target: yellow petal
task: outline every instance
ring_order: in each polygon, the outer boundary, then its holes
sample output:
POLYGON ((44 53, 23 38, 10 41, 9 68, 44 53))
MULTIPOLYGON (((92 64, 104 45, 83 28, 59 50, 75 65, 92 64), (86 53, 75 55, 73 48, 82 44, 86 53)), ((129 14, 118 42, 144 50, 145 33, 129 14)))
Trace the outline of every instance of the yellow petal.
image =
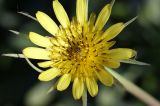
POLYGON ((45 68, 50 67, 53 63, 53 61, 47 61, 43 62, 39 62, 38 65, 40 67, 45 68))
POLYGON ((111 4, 107 4, 101 11, 99 14, 95 24, 95 29, 98 30, 102 30, 102 29, 108 20, 110 16, 112 7, 111 4))
POLYGON ((125 24, 123 23, 118 23, 116 24, 115 24, 110 27, 104 32, 102 36, 104 37, 106 41, 108 41, 112 39, 118 35, 125 27, 125 24))
POLYGON ((78 22, 83 26, 86 21, 87 23, 88 17, 88 0, 77 0, 76 5, 76 14, 78 22))
POLYGON ((53 3, 53 8, 56 16, 59 21, 64 28, 68 28, 66 27, 70 26, 70 22, 67 14, 63 7, 58 1, 59 0, 54 0, 53 3))
POLYGON ((84 84, 83 80, 77 77, 74 79, 72 91, 74 99, 80 99, 83 93, 84 89, 84 84))
POLYGON ((108 41, 114 38, 126 27, 138 18, 136 17, 134 17, 134 18, 125 23, 120 22, 120 23, 115 24, 108 28, 103 34, 101 38, 104 39, 105 37, 105 41, 108 41))
POLYGON ((101 83, 105 85, 106 86, 111 86, 114 82, 114 80, 111 74, 110 75, 107 71, 103 70, 98 70, 100 71, 96 71, 96 74, 101 83))
POLYGON ((108 67, 111 68, 119 68, 120 66, 120 61, 109 59, 110 60, 106 60, 103 64, 108 67))
POLYGON ((39 46, 46 47, 52 46, 52 44, 49 38, 45 37, 33 32, 30 32, 29 35, 30 40, 35 44, 39 46))
POLYGON ((49 81, 53 79, 61 74, 61 71, 59 69, 55 68, 50 68, 52 69, 49 69, 43 72, 39 75, 38 79, 42 81, 49 81))
POLYGON ((110 48, 115 45, 116 41, 109 41, 111 42, 107 42, 106 47, 109 48, 110 48))
POLYGON ((117 60, 128 59, 133 57, 134 55, 135 57, 136 52, 134 50, 125 48, 116 48, 118 49, 113 49, 109 50, 108 58, 111 58, 117 60))
POLYGON ((50 60, 49 55, 50 57, 50 52, 45 49, 33 47, 28 47, 24 49, 23 52, 23 53, 27 58, 36 59, 50 60))
POLYGON ((92 29, 94 26, 96 18, 96 14, 95 13, 91 13, 88 23, 90 29, 92 29))
POLYGON ((54 21, 46 14, 42 12, 38 11, 36 14, 36 17, 38 21, 42 26, 43 28, 47 30, 47 31, 53 35, 55 35, 57 32, 59 28, 58 27, 54 21))
POLYGON ((67 88, 69 85, 71 81, 71 74, 64 74, 60 79, 58 82, 57 86, 57 90, 62 91, 66 89, 67 89, 67 88))
POLYGON ((98 85, 94 78, 88 78, 87 76, 86 80, 86 84, 89 94, 93 97, 97 95, 98 91, 98 85))

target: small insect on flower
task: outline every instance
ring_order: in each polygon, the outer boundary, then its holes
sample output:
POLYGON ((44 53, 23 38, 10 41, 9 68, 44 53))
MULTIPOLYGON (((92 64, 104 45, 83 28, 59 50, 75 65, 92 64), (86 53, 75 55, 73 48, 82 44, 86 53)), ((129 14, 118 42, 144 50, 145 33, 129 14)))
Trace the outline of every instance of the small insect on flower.
POLYGON ((114 4, 114 0, 110 4, 106 4, 104 8, 100 12, 97 18, 95 14, 92 12, 88 19, 88 0, 76 0, 76 16, 70 21, 66 12, 63 7, 58 0, 53 0, 53 9, 55 14, 61 25, 59 26, 46 14, 40 11, 37 12, 36 15, 37 20, 45 30, 49 32, 51 36, 45 37, 34 32, 29 32, 29 39, 35 44, 40 47, 28 47, 23 50, 24 56, 31 59, 44 60, 43 62, 39 62, 38 66, 46 69, 39 75, 38 79, 42 81, 48 81, 52 80, 57 77, 60 77, 56 85, 56 89, 60 91, 67 89, 71 82, 73 84, 72 89, 73 97, 76 99, 81 99, 84 90, 88 90, 89 94, 93 97, 97 95, 98 91, 98 86, 97 81, 99 81, 106 86, 111 86, 114 82, 114 78, 110 73, 105 70, 104 66, 111 68, 119 68, 121 60, 126 60, 131 58, 135 56, 136 52, 134 50, 126 48, 120 48, 110 49, 116 42, 111 40, 116 37, 126 26, 136 19, 136 17, 126 23, 121 22, 113 25, 103 32, 103 28, 110 16, 113 4, 114 4))

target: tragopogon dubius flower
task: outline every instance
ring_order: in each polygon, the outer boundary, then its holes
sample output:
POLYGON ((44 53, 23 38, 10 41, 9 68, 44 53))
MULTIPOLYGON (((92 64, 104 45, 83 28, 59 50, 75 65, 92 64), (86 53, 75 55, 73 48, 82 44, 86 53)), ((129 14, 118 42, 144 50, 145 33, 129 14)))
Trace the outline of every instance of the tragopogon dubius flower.
POLYGON ((105 70, 104 66, 111 68, 119 68, 121 60, 129 59, 135 56, 135 51, 131 49, 125 48, 120 48, 110 49, 115 43, 115 41, 110 41, 115 37, 130 23, 136 19, 134 18, 126 23, 121 22, 113 25, 103 32, 103 28, 110 16, 113 4, 114 4, 114 0, 109 4, 108 4, 102 9, 97 18, 95 14, 92 12, 88 19, 88 0, 77 0, 76 7, 76 16, 70 20, 66 12, 63 7, 58 0, 53 0, 53 7, 55 14, 61 25, 59 26, 46 14, 40 11, 36 12, 36 18, 43 28, 49 32, 51 36, 45 37, 34 32, 30 32, 29 35, 30 40, 35 44, 40 47, 28 47, 23 50, 23 54, 28 58, 32 59, 45 60, 38 63, 39 67, 48 68, 41 73, 38 78, 42 81, 48 81, 52 80, 57 77, 60 77, 56 85, 57 90, 61 91, 65 90, 69 86, 71 82, 73 82, 72 91, 74 99, 80 99, 85 89, 86 88, 92 97, 96 96, 98 92, 98 86, 97 81, 99 81, 106 86, 111 86, 114 82, 112 75, 105 70))

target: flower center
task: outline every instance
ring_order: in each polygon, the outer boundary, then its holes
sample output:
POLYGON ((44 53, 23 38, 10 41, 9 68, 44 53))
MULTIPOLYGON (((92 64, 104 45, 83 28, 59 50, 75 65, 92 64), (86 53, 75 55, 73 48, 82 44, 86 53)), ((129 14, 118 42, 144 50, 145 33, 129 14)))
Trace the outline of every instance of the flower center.
POLYGON ((83 44, 79 44, 81 45, 73 45, 67 49, 69 55, 68 59, 73 60, 75 61, 73 62, 80 62, 78 63, 86 61, 87 55, 88 55, 88 51, 87 47, 83 44))
POLYGON ((100 54, 106 47, 103 46, 107 43, 101 41, 103 40, 97 41, 98 36, 102 33, 100 32, 96 32, 98 33, 92 32, 94 31, 88 28, 91 28, 87 25, 85 25, 87 26, 82 28, 79 24, 74 21, 73 20, 69 28, 65 29, 61 27, 55 38, 51 39, 51 40, 53 44, 51 57, 54 62, 53 67, 56 67, 63 70, 61 71, 64 73, 71 73, 77 76, 92 76, 93 70, 94 72, 93 68, 97 67, 96 64, 101 64, 103 59, 99 57, 103 54, 100 54), (96 40, 96 45, 95 43, 96 40))

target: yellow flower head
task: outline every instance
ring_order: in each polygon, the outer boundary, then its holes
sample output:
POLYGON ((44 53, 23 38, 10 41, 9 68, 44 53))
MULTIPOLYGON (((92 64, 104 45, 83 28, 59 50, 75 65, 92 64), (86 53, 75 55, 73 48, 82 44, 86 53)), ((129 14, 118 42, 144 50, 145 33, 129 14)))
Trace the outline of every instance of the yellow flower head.
POLYGON ((65 90, 73 81, 72 91, 74 99, 80 99, 85 89, 87 89, 89 93, 92 97, 96 96, 98 92, 98 86, 97 81, 99 81, 106 86, 111 86, 114 82, 113 77, 104 68, 104 66, 111 68, 119 68, 121 60, 128 59, 132 58, 135 54, 134 50, 126 48, 122 48, 110 49, 115 43, 115 41, 110 41, 115 37, 131 22, 135 19, 133 19, 126 23, 118 23, 113 25, 105 31, 102 30, 104 26, 109 18, 113 4, 114 0, 111 4, 108 4, 102 9, 97 18, 93 12, 88 19, 88 0, 77 0, 76 9, 76 16, 70 21, 66 12, 63 7, 58 0, 53 0, 53 7, 55 14, 61 25, 59 26, 47 15, 44 13, 39 11, 35 14, 38 21, 42 26, 46 30, 52 35, 48 37, 42 36, 34 32, 29 32, 29 37, 31 41, 41 47, 28 47, 23 50, 23 54, 28 58, 41 60, 45 60, 38 63, 39 67, 48 68, 41 73, 38 78, 42 81, 48 81, 52 80, 57 77, 60 77, 56 85, 57 90, 61 91, 65 90))

